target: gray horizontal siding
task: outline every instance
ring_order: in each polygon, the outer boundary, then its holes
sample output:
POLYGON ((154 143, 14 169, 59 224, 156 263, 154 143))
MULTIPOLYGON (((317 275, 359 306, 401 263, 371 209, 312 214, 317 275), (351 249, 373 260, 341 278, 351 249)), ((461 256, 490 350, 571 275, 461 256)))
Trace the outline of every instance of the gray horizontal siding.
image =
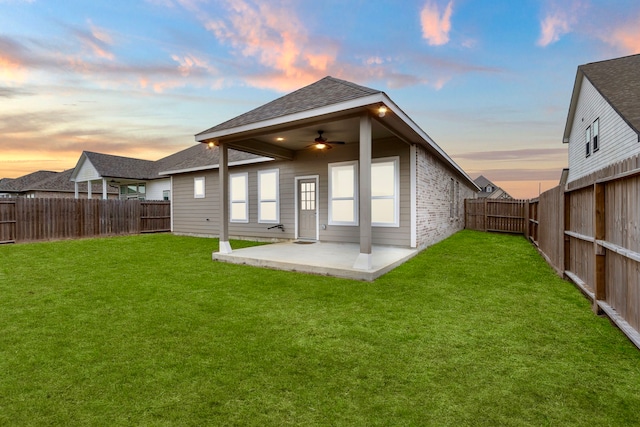
MULTIPOLYGON (((295 177, 315 175, 319 176, 319 208, 320 240, 335 242, 359 242, 359 227, 328 225, 328 163, 358 160, 358 144, 347 144, 322 153, 309 151, 297 151, 295 161, 276 161, 230 168, 230 173, 248 172, 249 223, 229 223, 229 233, 231 237, 270 239, 295 239, 295 177), (258 170, 279 169, 280 221, 284 226, 286 232, 276 229, 268 230, 273 224, 258 223, 258 170), (326 224, 326 229, 322 230, 322 224, 326 224)), ((217 170, 212 171, 175 175, 173 180, 174 232, 179 233, 217 235, 219 214, 217 170), (193 177, 205 176, 205 199, 193 199, 193 177)), ((410 246, 410 183, 409 146, 397 140, 374 141, 372 149, 372 158, 399 156, 400 168, 400 227, 372 227, 373 244, 410 246)))

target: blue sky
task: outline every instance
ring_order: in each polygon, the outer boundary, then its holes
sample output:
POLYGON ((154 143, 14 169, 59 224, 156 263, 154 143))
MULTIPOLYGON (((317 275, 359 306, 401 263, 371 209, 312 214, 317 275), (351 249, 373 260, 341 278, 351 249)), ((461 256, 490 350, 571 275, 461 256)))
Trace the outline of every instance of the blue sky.
POLYGON ((640 52, 640 4, 635 0, 480 1, 466 0, 378 1, 298 1, 204 0, 78 1, 0 0, 0 177, 16 177, 41 169, 60 171, 74 166, 83 150, 155 160, 194 144, 194 134, 329 75, 384 91, 473 177, 483 174, 516 197, 532 197, 556 184, 567 162, 566 147, 561 140, 577 65, 640 52))

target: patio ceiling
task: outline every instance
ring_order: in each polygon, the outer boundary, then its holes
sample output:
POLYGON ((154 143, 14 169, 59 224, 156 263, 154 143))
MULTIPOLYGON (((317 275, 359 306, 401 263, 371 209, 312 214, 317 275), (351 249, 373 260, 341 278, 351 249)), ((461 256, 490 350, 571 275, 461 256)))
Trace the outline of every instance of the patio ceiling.
MULTIPOLYGON (((362 114, 373 114, 379 105, 375 105, 344 112, 312 117, 265 127, 236 132, 232 131, 228 134, 212 138, 206 138, 198 139, 202 142, 224 143, 231 148, 269 157, 293 160, 296 151, 310 149, 320 130, 324 131, 323 136, 329 141, 343 141, 348 144, 359 142, 359 123, 362 114)), ((387 123, 383 124, 383 120, 394 122, 393 118, 386 116, 381 119, 375 115, 372 121, 372 141, 389 138, 395 135, 409 143, 406 138, 387 123)))

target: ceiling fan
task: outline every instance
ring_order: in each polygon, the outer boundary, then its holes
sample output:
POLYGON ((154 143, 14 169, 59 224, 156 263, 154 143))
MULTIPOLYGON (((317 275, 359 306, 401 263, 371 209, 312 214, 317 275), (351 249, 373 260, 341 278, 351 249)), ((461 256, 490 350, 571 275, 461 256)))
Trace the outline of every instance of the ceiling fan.
POLYGON ((315 138, 314 143, 308 146, 308 148, 314 148, 318 150, 330 149, 334 147, 331 145, 342 145, 346 143, 343 141, 329 141, 324 137, 322 136, 324 132, 323 130, 318 130, 319 137, 315 138))

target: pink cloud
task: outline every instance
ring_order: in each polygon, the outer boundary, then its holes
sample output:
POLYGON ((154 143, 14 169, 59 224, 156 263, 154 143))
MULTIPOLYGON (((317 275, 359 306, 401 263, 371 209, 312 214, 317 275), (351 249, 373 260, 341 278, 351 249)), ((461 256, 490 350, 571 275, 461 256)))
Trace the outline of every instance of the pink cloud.
POLYGON ((602 35, 601 39, 609 44, 618 48, 626 54, 633 54, 640 53, 640 15, 634 19, 627 21, 629 22, 621 23, 616 23, 614 27, 602 35))
POLYGON ((24 47, 11 39, 0 36, 0 82, 22 82, 26 77, 26 71, 23 59, 24 47))
POLYGON ((259 77, 249 79, 251 84, 261 87, 267 87, 282 90, 290 90, 312 82, 326 75, 335 64, 337 53, 333 43, 321 44, 311 40, 305 26, 290 7, 280 7, 271 3, 257 3, 247 0, 227 0, 226 5, 229 12, 227 19, 208 19, 204 26, 222 42, 230 44, 240 56, 255 60, 266 69, 274 72, 279 78, 266 79, 259 77))
POLYGON ((209 65, 207 61, 192 54, 188 54, 182 57, 176 55, 172 55, 171 58, 180 64, 178 68, 179 72, 181 76, 186 77, 192 74, 195 70, 200 69, 204 70, 209 73, 213 74, 217 72, 214 66, 209 65))
POLYGON ((24 80, 26 76, 26 71, 19 62, 7 55, 0 54, 0 82, 20 82, 24 80))
POLYGON ((556 42, 564 35, 574 31, 574 28, 581 29, 576 24, 585 17, 585 11, 590 7, 588 2, 584 0, 548 0, 545 7, 546 11, 540 22, 540 34, 536 44, 539 46, 544 47, 556 42))
POLYGON ((540 36, 537 42, 538 45, 544 47, 559 40, 561 36, 571 31, 571 24, 565 13, 558 11, 553 14, 548 15, 540 22, 541 30, 540 36))
POLYGON ((77 39, 85 49, 90 51, 93 56, 104 59, 110 60, 114 60, 115 56, 111 50, 113 43, 113 39, 108 31, 95 25, 89 20, 88 22, 89 30, 77 28, 73 28, 72 31, 77 39))
POLYGON ((423 38, 427 40, 429 45, 435 45, 435 46, 447 44, 449 41, 449 33, 451 29, 451 17, 453 9, 453 0, 450 0, 441 14, 439 5, 432 0, 428 0, 421 11, 420 15, 423 35, 423 38))

